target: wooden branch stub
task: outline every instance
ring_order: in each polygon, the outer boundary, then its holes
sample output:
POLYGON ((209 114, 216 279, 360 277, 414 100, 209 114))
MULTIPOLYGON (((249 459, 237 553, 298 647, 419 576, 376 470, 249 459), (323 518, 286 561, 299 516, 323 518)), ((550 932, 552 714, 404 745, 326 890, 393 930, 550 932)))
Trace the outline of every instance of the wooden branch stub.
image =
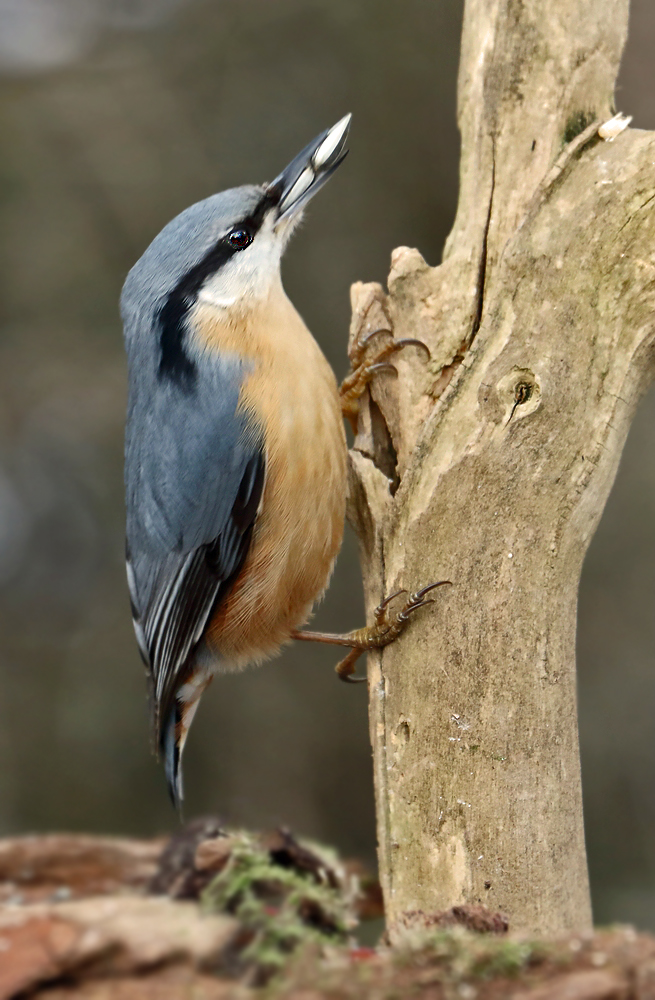
POLYGON ((370 659, 371 734, 374 749, 381 875, 391 936, 407 911, 431 912, 478 901, 508 914, 512 928, 548 933, 589 926, 591 918, 583 833, 575 691, 576 602, 582 560, 611 487, 636 401, 653 376, 655 323, 655 135, 627 130, 610 143, 597 136, 603 116, 610 117, 612 87, 625 34, 627 11, 625 0, 577 0, 538 6, 469 0, 466 8, 460 89, 463 149, 461 205, 443 265, 430 269, 417 252, 402 248, 394 253, 388 296, 365 285, 354 292, 354 306, 367 294, 392 320, 396 337, 419 337, 430 346, 432 364, 406 356, 399 379, 374 385, 353 451, 353 521, 362 538, 365 590, 370 610, 385 592, 448 578, 455 584, 419 615, 399 642, 370 659), (394 488, 377 457, 383 452, 397 456, 394 488))

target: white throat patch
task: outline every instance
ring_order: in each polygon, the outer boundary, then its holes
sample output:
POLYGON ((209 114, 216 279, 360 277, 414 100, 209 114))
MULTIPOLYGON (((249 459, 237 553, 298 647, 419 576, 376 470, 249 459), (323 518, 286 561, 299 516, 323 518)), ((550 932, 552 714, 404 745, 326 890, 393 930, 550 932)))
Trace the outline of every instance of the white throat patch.
POLYGON ((275 210, 271 210, 249 246, 233 255, 218 272, 207 279, 198 292, 198 299, 221 310, 246 309, 267 297, 273 285, 280 282, 280 262, 289 234, 274 227, 275 210))

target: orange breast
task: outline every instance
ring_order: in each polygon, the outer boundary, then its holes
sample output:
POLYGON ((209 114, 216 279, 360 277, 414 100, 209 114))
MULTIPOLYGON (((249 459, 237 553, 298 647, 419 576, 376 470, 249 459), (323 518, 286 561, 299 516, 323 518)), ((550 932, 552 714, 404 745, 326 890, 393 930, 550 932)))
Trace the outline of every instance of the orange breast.
POLYGON ((193 327, 209 346, 233 352, 252 361, 253 368, 242 386, 240 404, 251 413, 264 431, 266 455, 266 483, 249 553, 239 577, 209 624, 205 639, 208 647, 235 668, 262 659, 276 652, 294 628, 304 623, 327 585, 342 538, 345 513, 346 475, 346 443, 335 377, 322 352, 279 285, 262 306, 228 322, 223 311, 202 302, 194 312, 193 327))

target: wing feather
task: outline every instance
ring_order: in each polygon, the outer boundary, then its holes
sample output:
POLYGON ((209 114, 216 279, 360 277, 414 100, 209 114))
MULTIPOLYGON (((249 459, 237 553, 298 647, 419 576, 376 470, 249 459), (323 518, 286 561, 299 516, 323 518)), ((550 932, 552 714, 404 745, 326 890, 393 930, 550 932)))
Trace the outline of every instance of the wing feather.
POLYGON ((158 741, 180 685, 185 681, 190 657, 201 639, 212 613, 226 593, 245 562, 262 496, 265 477, 265 456, 261 438, 238 411, 235 393, 225 392, 213 398, 219 403, 196 400, 196 408, 180 407, 178 395, 169 398, 166 405, 154 406, 137 421, 128 418, 128 442, 126 455, 128 579, 137 641, 151 676, 155 725, 158 741))

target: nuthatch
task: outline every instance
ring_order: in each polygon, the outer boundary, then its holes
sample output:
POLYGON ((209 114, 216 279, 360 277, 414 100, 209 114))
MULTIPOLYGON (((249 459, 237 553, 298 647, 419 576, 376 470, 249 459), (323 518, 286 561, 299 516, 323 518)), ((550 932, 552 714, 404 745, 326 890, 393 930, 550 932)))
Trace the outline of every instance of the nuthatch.
MULTIPOLYGON (((126 432, 127 572, 137 640, 151 679, 155 733, 173 800, 179 805, 182 795, 180 756, 200 698, 215 671, 238 669, 271 656, 290 638, 312 638, 353 647, 340 670, 346 679, 360 650, 385 645, 400 633, 410 612, 424 604, 427 589, 409 598, 400 614, 388 615, 386 601, 376 614, 376 625, 344 636, 297 631, 326 587, 341 543, 345 511, 347 450, 338 388, 329 364, 283 290, 280 274, 281 256, 305 206, 344 160, 350 116, 345 117, 307 146, 271 184, 226 190, 186 209, 162 230, 127 276, 121 300, 129 369, 129 400, 126 432)), ((348 388, 348 407, 388 356, 406 342, 390 342, 348 388)))

